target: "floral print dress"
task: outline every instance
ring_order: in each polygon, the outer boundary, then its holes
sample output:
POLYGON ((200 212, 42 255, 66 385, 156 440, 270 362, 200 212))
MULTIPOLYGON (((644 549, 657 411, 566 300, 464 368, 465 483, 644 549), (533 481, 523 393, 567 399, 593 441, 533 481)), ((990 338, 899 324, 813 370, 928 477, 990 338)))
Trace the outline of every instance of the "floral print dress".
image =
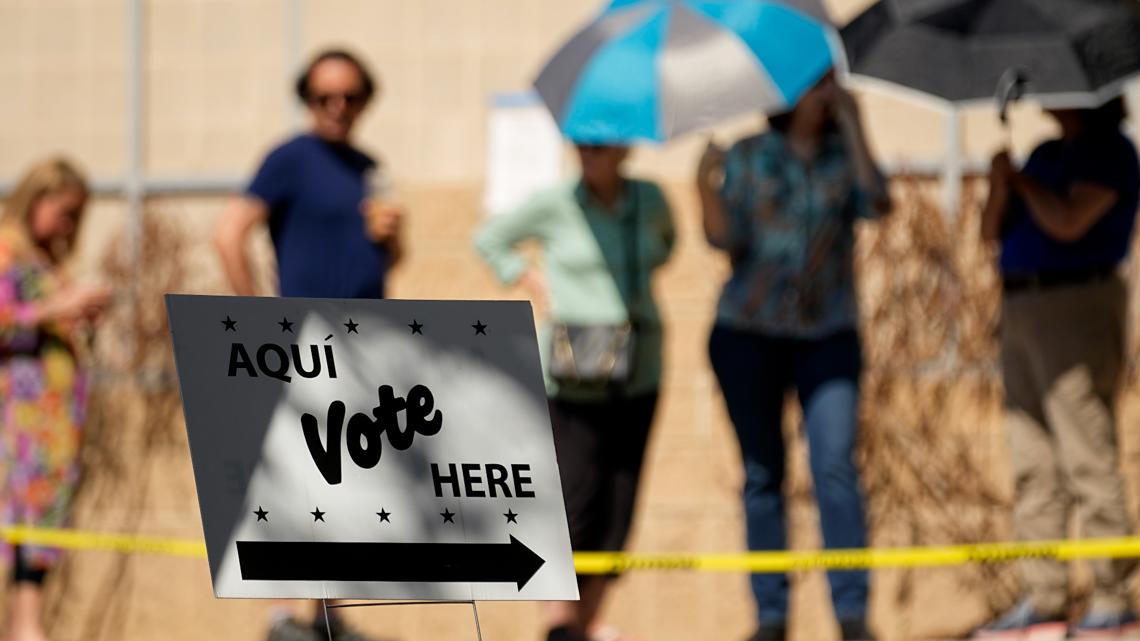
MULTIPOLYGON (((0 464, 5 482, 0 497, 3 525, 57 528, 66 524, 70 499, 78 476, 77 458, 85 407, 85 378, 77 363, 65 329, 55 324, 37 325, 31 323, 32 304, 48 297, 58 284, 51 265, 14 230, 0 228, 0 464)), ((60 550, 27 545, 21 547, 23 559, 30 567, 46 569, 59 560, 60 550)))

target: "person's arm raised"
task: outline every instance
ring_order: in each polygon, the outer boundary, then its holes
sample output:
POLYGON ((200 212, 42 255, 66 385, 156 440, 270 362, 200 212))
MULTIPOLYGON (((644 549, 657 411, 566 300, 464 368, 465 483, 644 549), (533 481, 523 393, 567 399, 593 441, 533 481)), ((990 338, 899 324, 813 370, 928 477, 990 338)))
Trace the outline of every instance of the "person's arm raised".
POLYGON ((727 211, 717 183, 723 181, 726 161, 726 153, 710 140, 701 157, 698 167, 696 181, 702 209, 703 226, 706 238, 709 244, 720 249, 730 249, 730 224, 727 211))
POLYGON ((1084 236, 1118 201, 1118 194, 1110 188, 1092 182, 1075 182, 1065 195, 1057 194, 1032 178, 1020 173, 1013 173, 1010 180, 1012 188, 1025 201, 1029 214, 1041 230, 1054 239, 1061 242, 1073 242, 1084 236))
POLYGON ((856 182, 867 198, 869 204, 876 214, 885 215, 891 210, 892 204, 886 178, 880 169, 869 148, 857 104, 853 96, 845 89, 836 84, 834 89, 833 104, 833 111, 845 146, 851 159, 856 182))
POLYGON ((254 281, 246 249, 247 240, 254 226, 264 222, 268 217, 268 208, 262 201, 250 196, 237 196, 232 199, 216 223, 213 236, 213 244, 220 258, 231 288, 236 295, 251 296, 255 294, 254 281))
POLYGON ((1009 208, 1010 190, 1010 178, 1014 171, 1008 152, 1003 150, 994 155, 991 161, 991 167, 989 177, 989 193, 981 215, 981 223, 980 236, 984 243, 997 243, 1000 239, 1002 225, 1009 208))

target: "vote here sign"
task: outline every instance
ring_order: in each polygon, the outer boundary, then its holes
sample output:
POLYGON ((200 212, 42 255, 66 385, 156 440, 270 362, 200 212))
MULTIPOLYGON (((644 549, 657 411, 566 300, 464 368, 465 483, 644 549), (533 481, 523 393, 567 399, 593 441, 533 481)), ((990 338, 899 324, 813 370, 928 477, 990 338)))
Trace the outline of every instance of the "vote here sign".
POLYGON ((378 301, 169 295, 167 302, 195 477, 215 595, 220 597, 484 600, 558 600, 578 598, 568 531, 531 312, 526 302, 466 301, 378 301))

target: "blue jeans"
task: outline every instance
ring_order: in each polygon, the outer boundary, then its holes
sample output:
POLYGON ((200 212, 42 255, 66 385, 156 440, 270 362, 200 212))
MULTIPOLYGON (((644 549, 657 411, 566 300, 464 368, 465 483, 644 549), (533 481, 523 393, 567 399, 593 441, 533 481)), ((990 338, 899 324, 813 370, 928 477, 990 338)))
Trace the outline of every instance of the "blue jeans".
MULTIPOLYGON (((745 471, 744 500, 749 550, 780 550, 786 548, 784 499, 782 489, 785 472, 785 446, 781 429, 785 393, 790 386, 796 389, 802 406, 812 474, 825 548, 860 548, 866 545, 863 499, 852 456, 857 436, 858 381, 862 363, 859 339, 853 330, 814 340, 773 337, 717 326, 710 337, 710 357, 740 443, 745 471)), ((868 588, 867 571, 828 571, 834 610, 840 622, 865 618, 868 588)), ((787 621, 789 580, 785 574, 753 574, 751 581, 761 621, 767 624, 787 621)))

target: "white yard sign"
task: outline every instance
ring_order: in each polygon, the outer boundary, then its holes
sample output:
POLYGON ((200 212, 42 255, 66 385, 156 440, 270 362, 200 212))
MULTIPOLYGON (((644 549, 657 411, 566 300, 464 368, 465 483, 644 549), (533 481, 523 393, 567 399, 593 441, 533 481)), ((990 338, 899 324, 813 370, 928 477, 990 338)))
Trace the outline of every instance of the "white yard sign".
POLYGON ((215 594, 220 597, 261 597, 477 600, 549 600, 578 598, 572 557, 530 306, 526 302, 358 301, 170 295, 167 300, 196 482, 215 594))

